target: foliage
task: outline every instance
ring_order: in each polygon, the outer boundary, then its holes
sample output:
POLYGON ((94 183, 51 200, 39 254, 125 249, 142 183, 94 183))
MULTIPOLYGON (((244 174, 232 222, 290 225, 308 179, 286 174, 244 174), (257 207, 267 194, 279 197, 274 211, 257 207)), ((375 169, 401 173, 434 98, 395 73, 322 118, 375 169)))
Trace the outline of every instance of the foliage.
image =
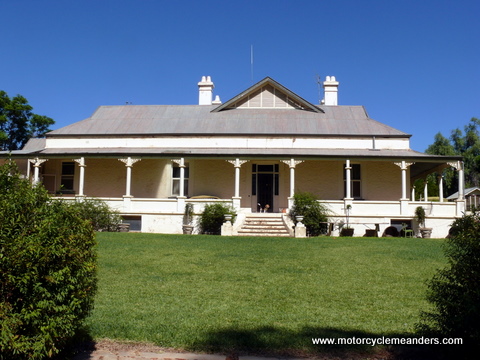
POLYGON ((21 179, 14 164, 9 161, 0 167, 0 257, 0 359, 40 359, 57 354, 69 339, 73 337, 93 307, 93 298, 96 291, 96 250, 94 233, 91 226, 77 215, 74 209, 60 201, 52 200, 41 185, 32 187, 28 180, 21 179))
POLYGON ((416 207, 414 215, 414 220, 417 221, 420 226, 421 227, 425 226, 425 222, 426 218, 425 209, 421 206, 417 206, 419 207, 416 207))
POLYGON ((220 234, 221 230, 221 227, 225 220, 224 215, 228 214, 232 214, 232 224, 234 221, 236 216, 236 212, 233 208, 228 206, 221 203, 215 203, 206 205, 199 219, 199 225, 202 233, 215 234, 220 234))
POLYGON ((20 95, 10 98, 5 91, 0 91, 0 150, 15 150, 20 149, 25 145, 29 138, 33 138, 44 137, 45 133, 51 130, 48 127, 54 124, 54 120, 48 117, 35 114, 32 112, 33 108, 28 102, 26 98, 20 95))
POLYGON ((422 314, 422 321, 418 327, 422 332, 435 333, 447 337, 462 337, 465 341, 480 345, 480 243, 479 239, 480 229, 480 214, 475 212, 470 215, 465 215, 454 222, 451 228, 450 236, 445 245, 444 251, 448 262, 448 267, 438 271, 428 283, 427 300, 434 306, 433 310, 422 314))
POLYGON ((77 201, 71 205, 82 218, 89 221, 95 231, 118 231, 122 219, 118 212, 113 210, 102 200, 95 198, 84 198, 78 201, 77 201))
MULTIPOLYGON (((451 131, 450 139, 445 138, 441 133, 437 133, 433 143, 426 149, 426 153, 434 155, 444 155, 449 156, 456 155, 463 156, 465 181, 466 187, 480 186, 480 119, 472 117, 468 124, 464 126, 464 132, 458 128, 451 131)), ((451 194, 458 191, 458 174, 454 169, 450 168, 443 171, 444 178, 445 194, 451 194)), ((434 195, 438 194, 437 177, 438 174, 432 174, 427 178, 429 185, 429 195, 434 195)), ((422 186, 416 186, 417 197, 422 194, 422 186)))
POLYGON ((326 233, 326 228, 327 224, 325 224, 328 220, 328 208, 323 204, 321 204, 313 194, 308 192, 298 192, 294 194, 294 203, 289 214, 292 220, 296 223, 296 216, 300 215, 304 217, 302 223, 306 226, 308 233, 312 236, 317 236, 326 233))

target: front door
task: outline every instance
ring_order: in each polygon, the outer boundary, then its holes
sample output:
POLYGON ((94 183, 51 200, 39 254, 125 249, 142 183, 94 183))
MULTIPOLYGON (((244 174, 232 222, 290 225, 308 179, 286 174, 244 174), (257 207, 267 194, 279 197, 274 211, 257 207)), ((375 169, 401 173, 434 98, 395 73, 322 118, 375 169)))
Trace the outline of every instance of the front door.
POLYGON ((267 212, 273 212, 274 204, 273 205, 274 196, 273 198, 274 190, 274 173, 259 173, 257 176, 257 196, 258 202, 263 209, 267 212))
POLYGON ((276 198, 278 198, 279 176, 279 168, 278 164, 252 164, 252 195, 254 198, 255 203, 251 210, 256 209, 257 212, 274 212, 276 198))

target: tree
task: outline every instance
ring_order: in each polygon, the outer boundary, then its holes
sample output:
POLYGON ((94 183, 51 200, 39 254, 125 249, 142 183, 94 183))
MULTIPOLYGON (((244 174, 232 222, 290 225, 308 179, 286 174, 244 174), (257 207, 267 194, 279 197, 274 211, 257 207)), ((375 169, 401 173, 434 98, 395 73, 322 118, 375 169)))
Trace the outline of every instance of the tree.
MULTIPOLYGON (((435 173, 427 175, 428 189, 429 196, 438 196, 438 176, 442 175, 444 179, 444 193, 450 194, 457 191, 458 183, 455 170, 451 168, 446 168, 442 174, 435 173)), ((432 155, 439 155, 448 156, 457 155, 454 147, 447 138, 445 138, 440 132, 435 135, 433 144, 429 145, 425 152, 432 155)), ((416 198, 423 197, 423 179, 418 179, 415 183, 416 198)))
POLYGON ((28 180, 21 178, 14 163, 10 161, 0 167, 0 359, 25 359, 36 360, 56 355, 76 333, 85 318, 92 310, 97 281, 96 274, 96 244, 93 229, 89 222, 81 218, 74 207, 68 205, 63 201, 52 199, 42 185, 32 186, 28 180))
POLYGON ((440 132, 435 135, 434 139, 434 143, 431 145, 429 145, 425 152, 428 154, 435 155, 443 155, 447 156, 456 155, 456 153, 455 149, 448 139, 446 138, 445 138, 440 132))
POLYGON ((452 131, 451 140, 457 154, 464 156, 464 164, 465 182, 467 187, 479 186, 480 182, 479 169, 480 171, 480 134, 479 129, 480 123, 480 119, 476 118, 471 118, 470 122, 464 127, 464 136, 460 129, 456 129, 452 131))
MULTIPOLYGON (((463 156, 464 160, 464 171, 466 187, 480 186, 480 119, 473 117, 468 124, 464 126, 464 131, 458 128, 451 131, 450 139, 447 139, 440 133, 435 134, 435 142, 426 149, 426 153, 434 155, 447 155, 445 156, 458 155, 463 156)), ((452 169, 446 169, 443 174, 445 179, 444 186, 447 194, 451 194, 458 190, 458 175, 456 171, 452 169)), ((428 178, 429 184, 434 183, 437 176, 433 175, 428 178)))
POLYGON ((480 229, 480 216, 477 211, 458 219, 452 224, 449 238, 446 243, 444 252, 448 263, 448 267, 437 272, 433 279, 428 282, 427 300, 433 305, 433 310, 422 313, 422 322, 417 326, 419 330, 427 334, 448 337, 462 337, 467 344, 475 344, 480 347, 480 286, 480 243, 479 239, 480 229))
POLYGON ((20 149, 25 145, 29 138, 35 138, 44 137, 47 132, 50 131, 49 127, 54 124, 54 120, 46 116, 38 115, 32 112, 33 108, 28 102, 26 98, 20 95, 10 98, 5 91, 0 91, 0 150, 16 150, 20 149))

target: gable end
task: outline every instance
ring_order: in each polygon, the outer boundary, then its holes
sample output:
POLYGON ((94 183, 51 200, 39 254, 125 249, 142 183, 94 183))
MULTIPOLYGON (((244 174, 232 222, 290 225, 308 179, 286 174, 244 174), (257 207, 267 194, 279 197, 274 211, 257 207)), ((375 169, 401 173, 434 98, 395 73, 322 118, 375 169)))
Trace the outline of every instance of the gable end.
POLYGON ((213 110, 211 112, 218 112, 223 110, 240 109, 296 109, 316 112, 320 113, 324 111, 320 108, 315 106, 294 93, 272 79, 267 77, 240 94, 231 99, 213 110))

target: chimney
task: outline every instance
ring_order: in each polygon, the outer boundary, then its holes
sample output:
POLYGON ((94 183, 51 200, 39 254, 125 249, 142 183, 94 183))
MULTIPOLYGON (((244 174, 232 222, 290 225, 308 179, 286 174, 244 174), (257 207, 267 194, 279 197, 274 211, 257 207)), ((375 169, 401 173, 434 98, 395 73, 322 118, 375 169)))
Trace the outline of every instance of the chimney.
POLYGON ((324 99, 321 104, 328 105, 338 105, 338 90, 339 82, 337 82, 334 76, 328 76, 327 75, 326 80, 323 84, 324 90, 324 99))
POLYGON ((222 103, 220 99, 219 95, 216 95, 215 100, 212 101, 212 105, 221 105, 222 103))
POLYGON ((212 100, 214 84, 213 83, 210 76, 203 76, 201 80, 198 84, 199 90, 199 105, 212 105, 212 100))

